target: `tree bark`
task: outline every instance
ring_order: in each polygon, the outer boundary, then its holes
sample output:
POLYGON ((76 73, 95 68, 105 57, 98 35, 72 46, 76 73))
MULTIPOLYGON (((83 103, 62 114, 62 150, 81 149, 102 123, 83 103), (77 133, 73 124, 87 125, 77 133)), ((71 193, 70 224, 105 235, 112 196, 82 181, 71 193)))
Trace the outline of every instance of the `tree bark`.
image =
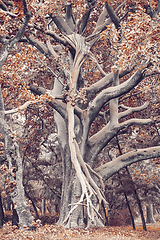
POLYGON ((146 212, 147 216, 146 219, 146 223, 155 223, 155 220, 153 214, 153 205, 150 203, 146 205, 146 212))
MULTIPOLYGON (((32 228, 32 224, 30 223, 34 221, 34 219, 30 212, 29 207, 26 201, 24 189, 22 182, 23 181, 22 164, 22 159, 20 155, 19 148, 18 144, 14 138, 12 133, 5 119, 4 118, 4 106, 3 102, 2 95, 0 94, 0 103, 1 108, 0 115, 0 132, 4 138, 5 139, 5 143, 6 157, 8 161, 9 165, 9 168, 16 167, 16 175, 15 180, 11 174, 10 178, 10 182, 11 180, 14 185, 16 181, 16 187, 15 185, 14 189, 11 194, 10 193, 13 202, 16 208, 17 213, 19 218, 19 222, 20 228, 24 228, 22 227, 25 226, 32 228)), ((1 88, 0 86, 0 92, 1 93, 1 88)))

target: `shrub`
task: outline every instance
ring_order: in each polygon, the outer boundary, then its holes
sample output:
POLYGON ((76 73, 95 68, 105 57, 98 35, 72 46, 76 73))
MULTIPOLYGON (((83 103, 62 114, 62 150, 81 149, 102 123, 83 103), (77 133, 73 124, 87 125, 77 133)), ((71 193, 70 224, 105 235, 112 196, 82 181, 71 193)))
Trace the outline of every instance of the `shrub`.
POLYGON ((109 225, 112 226, 126 226, 131 224, 131 219, 130 214, 128 210, 128 209, 117 210, 116 208, 116 210, 112 210, 109 217, 109 225))
POLYGON ((52 225, 56 223, 57 222, 59 217, 57 213, 55 212, 51 212, 53 213, 46 213, 40 216, 40 218, 42 225, 48 224, 52 225))

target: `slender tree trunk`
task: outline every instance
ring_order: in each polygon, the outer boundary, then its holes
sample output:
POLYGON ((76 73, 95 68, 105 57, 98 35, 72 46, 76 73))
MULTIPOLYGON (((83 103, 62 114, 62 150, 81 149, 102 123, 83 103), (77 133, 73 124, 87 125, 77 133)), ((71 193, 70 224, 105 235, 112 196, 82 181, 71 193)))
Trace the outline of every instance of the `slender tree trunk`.
POLYGON ((46 210, 46 202, 45 198, 42 198, 42 215, 45 214, 46 210))
POLYGON ((32 203, 32 205, 34 209, 36 216, 37 220, 38 219, 40 218, 36 207, 32 199, 30 199, 32 203))
POLYGON ((138 194, 135 188, 134 183, 132 179, 131 175, 128 168, 126 166, 126 170, 128 174, 128 175, 130 178, 132 184, 135 197, 136 198, 139 209, 142 222, 143 228, 143 230, 147 231, 146 223, 145 220, 143 211, 140 199, 139 198, 138 194))
POLYGON ((7 210, 11 211, 12 209, 12 203, 11 196, 9 194, 7 197, 7 210))
POLYGON ((4 213, 2 203, 1 191, 0 193, 0 228, 4 227, 3 226, 4 220, 4 213))
POLYGON ((119 180, 123 190, 123 194, 124 194, 127 205, 131 218, 133 229, 134 230, 136 230, 135 225, 134 219, 131 208, 130 207, 130 206, 127 195, 124 189, 122 180, 121 179, 119 172, 118 173, 119 180))
MULTIPOLYGON (((146 224, 144 216, 143 211, 141 204, 141 202, 139 198, 138 194, 135 188, 134 183, 132 179, 132 177, 129 171, 128 167, 125 168, 127 172, 130 179, 131 183, 133 187, 134 194, 136 198, 138 206, 139 206, 139 209, 142 221, 143 228, 146 232, 147 231, 146 224)), ((119 151, 122 156, 122 152, 121 149, 117 135, 116 134, 116 138, 119 151)))
POLYGON ((36 207, 32 199, 25 190, 25 194, 28 199, 32 202, 32 205, 34 209, 36 216, 37 219, 39 219, 39 215, 36 207))
MULTIPOLYGON (((134 219, 130 206, 127 196, 124 190, 124 194, 126 201, 130 214, 133 228, 133 230, 136 230, 135 225, 134 219)), ((122 152, 119 142, 117 135, 116 134, 116 139, 119 151, 119 152, 122 156, 122 152)), ((123 184, 121 180, 119 172, 118 171, 118 176, 122 187, 123 189, 123 184)))

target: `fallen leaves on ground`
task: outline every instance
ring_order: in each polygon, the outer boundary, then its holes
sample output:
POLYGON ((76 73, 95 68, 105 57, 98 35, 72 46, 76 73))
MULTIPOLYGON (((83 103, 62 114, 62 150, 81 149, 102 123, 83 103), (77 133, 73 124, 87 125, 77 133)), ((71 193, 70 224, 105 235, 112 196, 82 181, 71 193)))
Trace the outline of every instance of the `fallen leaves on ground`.
POLYGON ((11 226, 11 222, 5 223, 2 229, 0 229, 0 239, 3 240, 21 240, 25 239, 34 240, 51 240, 49 239, 60 240, 66 239, 68 240, 72 239, 73 240, 80 239, 85 240, 89 239, 104 240, 149 240, 160 240, 160 222, 159 222, 152 224, 147 224, 147 231, 143 230, 141 225, 139 223, 136 227, 136 230, 133 230, 131 226, 127 227, 102 227, 104 228, 97 227, 86 229, 68 229, 55 225, 49 225, 41 226, 37 228, 37 231, 31 231, 21 230, 14 226, 11 226))

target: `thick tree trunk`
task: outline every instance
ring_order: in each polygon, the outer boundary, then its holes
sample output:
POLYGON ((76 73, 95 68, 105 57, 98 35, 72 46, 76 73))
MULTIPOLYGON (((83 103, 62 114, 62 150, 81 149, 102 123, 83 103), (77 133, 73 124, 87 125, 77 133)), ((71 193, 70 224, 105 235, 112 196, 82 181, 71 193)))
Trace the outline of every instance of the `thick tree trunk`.
MULTIPOLYGON (((81 185, 77 176, 76 175, 75 171, 72 166, 70 153, 68 145, 67 146, 62 153, 64 153, 63 158, 63 171, 64 169, 63 176, 63 182, 61 200, 60 212, 60 216, 58 222, 59 225, 65 225, 65 227, 69 228, 73 228, 77 227, 80 228, 84 228, 86 225, 91 226, 104 226, 104 224, 99 218, 95 216, 95 221, 94 223, 90 221, 86 215, 86 209, 85 205, 86 203, 84 200, 83 204, 78 205, 73 212, 69 216, 69 213, 71 210, 80 199, 82 192, 82 190, 81 185)), ((97 202, 95 198, 95 207, 97 202)))
POLYGON ((146 215, 147 213, 146 218, 146 223, 155 223, 155 220, 153 214, 153 205, 149 203, 148 205, 147 203, 146 210, 146 215))
MULTIPOLYGON (((74 210, 74 211, 72 215, 70 217, 66 225, 67 227, 76 228, 76 227, 83 228, 85 227, 84 220, 84 210, 83 212, 84 207, 80 205, 74 210)), ((82 193, 81 188, 80 182, 79 181, 77 177, 75 177, 74 180, 74 185, 73 183, 72 187, 71 204, 74 204, 79 201, 82 193)))
MULTIPOLYGON (((80 228, 84 228, 88 222, 89 225, 89 226, 93 226, 92 222, 89 222, 89 221, 86 217, 85 210, 85 206, 84 207, 83 204, 77 206, 74 211, 70 214, 69 214, 71 210, 80 199, 82 192, 82 190, 81 185, 77 176, 75 170, 71 161, 71 157, 69 147, 65 140, 65 136, 66 132, 60 130, 62 126, 63 125, 61 121, 56 118, 56 115, 55 118, 58 122, 59 136, 59 142, 61 146, 61 150, 63 163, 63 182, 61 200, 60 212, 60 216, 58 222, 59 225, 65 225, 65 227, 69 228, 73 228, 77 227, 80 228), (63 133, 62 135, 60 134, 63 133)), ((102 222, 98 219, 96 219, 96 221, 93 225, 103 226, 104 226, 102 222)))
POLYGON ((1 87, 0 89, 0 132, 4 138, 5 140, 6 157, 8 161, 10 170, 14 167, 16 168, 16 175, 15 179, 11 174, 10 178, 10 182, 11 180, 13 184, 17 183, 15 184, 17 185, 12 188, 14 189, 11 194, 10 193, 13 202, 16 208, 17 213, 19 218, 19 224, 20 228, 24 228, 22 227, 25 226, 32 228, 32 224, 30 223, 34 221, 34 219, 32 215, 31 215, 29 207, 26 201, 24 189, 22 182, 23 180, 22 158, 21 158, 18 145, 12 134, 12 133, 5 119, 4 118, 4 107, 3 100, 1 92, 1 87))

